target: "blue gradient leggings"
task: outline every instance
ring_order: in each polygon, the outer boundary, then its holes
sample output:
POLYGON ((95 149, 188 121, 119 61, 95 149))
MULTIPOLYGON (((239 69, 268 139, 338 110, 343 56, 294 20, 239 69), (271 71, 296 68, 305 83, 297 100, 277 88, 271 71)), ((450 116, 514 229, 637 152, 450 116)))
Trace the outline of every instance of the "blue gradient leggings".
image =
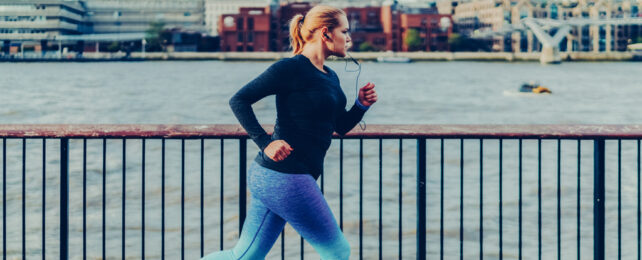
POLYGON ((201 259, 208 260, 231 259, 264 259, 281 233, 286 221, 309 243, 313 246, 322 259, 349 259, 350 247, 339 227, 314 178, 307 174, 286 174, 263 167, 254 162, 250 166, 248 173, 248 184, 251 194, 250 205, 239 240, 233 249, 212 253, 201 259))

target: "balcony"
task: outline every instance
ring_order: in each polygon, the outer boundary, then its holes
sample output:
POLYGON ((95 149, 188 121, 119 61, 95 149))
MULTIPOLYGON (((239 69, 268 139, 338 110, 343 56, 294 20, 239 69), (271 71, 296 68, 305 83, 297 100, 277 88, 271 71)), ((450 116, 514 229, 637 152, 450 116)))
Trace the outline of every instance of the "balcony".
POLYGON ((78 32, 78 24, 71 23, 62 21, 36 21, 32 22, 0 22, 0 27, 7 29, 36 29, 57 30, 67 30, 74 31, 78 32))

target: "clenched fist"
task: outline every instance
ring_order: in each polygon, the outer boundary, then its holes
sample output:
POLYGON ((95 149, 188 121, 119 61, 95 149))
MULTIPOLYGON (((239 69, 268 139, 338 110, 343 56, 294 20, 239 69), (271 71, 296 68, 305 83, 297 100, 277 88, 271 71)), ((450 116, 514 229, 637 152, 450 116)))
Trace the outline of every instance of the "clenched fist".
POLYGON ((271 159, 276 162, 278 162, 283 160, 287 158, 293 150, 289 144, 283 140, 277 140, 273 141, 265 148, 263 152, 271 159))
POLYGON ((377 102, 377 94, 374 88, 375 87, 374 83, 368 83, 363 87, 359 90, 358 99, 361 104, 365 106, 370 106, 376 102, 377 102))

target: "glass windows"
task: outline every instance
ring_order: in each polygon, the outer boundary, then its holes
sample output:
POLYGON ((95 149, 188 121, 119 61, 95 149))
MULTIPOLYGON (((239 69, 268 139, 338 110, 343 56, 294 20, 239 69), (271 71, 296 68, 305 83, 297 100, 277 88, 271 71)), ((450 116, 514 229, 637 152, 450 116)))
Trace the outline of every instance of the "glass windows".
POLYGON ((558 9, 557 5, 553 4, 551 6, 551 18, 553 19, 557 19, 558 17, 558 9))
POLYGON ((22 11, 31 11, 37 9, 39 9, 39 7, 37 8, 33 5, 0 5, 0 12, 22 11))
POLYGON ((239 31, 244 29, 243 24, 243 18, 237 18, 237 30, 239 30, 239 31))

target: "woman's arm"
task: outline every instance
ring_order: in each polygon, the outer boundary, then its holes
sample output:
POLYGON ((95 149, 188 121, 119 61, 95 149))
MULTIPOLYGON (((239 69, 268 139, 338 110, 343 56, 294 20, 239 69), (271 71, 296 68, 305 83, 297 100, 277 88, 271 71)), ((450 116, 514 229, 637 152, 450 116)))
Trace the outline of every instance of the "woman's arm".
POLYGON ((252 140, 257 144, 262 151, 272 141, 270 136, 266 132, 259 123, 251 106, 251 105, 264 97, 278 93, 284 84, 287 77, 283 72, 287 70, 285 67, 286 63, 283 61, 279 61, 270 66, 266 71, 240 89, 229 101, 230 106, 234 114, 242 126, 246 131, 252 140))
POLYGON ((362 108, 355 103, 348 112, 344 110, 340 112, 336 119, 335 126, 335 132, 342 136, 344 135, 357 125, 362 118, 366 111, 367 110, 362 108))
POLYGON ((349 111, 344 110, 337 116, 335 124, 335 131, 340 135, 344 135, 357 125, 369 107, 377 101, 377 95, 373 83, 369 83, 362 87, 359 91, 358 97, 355 103, 349 111))

